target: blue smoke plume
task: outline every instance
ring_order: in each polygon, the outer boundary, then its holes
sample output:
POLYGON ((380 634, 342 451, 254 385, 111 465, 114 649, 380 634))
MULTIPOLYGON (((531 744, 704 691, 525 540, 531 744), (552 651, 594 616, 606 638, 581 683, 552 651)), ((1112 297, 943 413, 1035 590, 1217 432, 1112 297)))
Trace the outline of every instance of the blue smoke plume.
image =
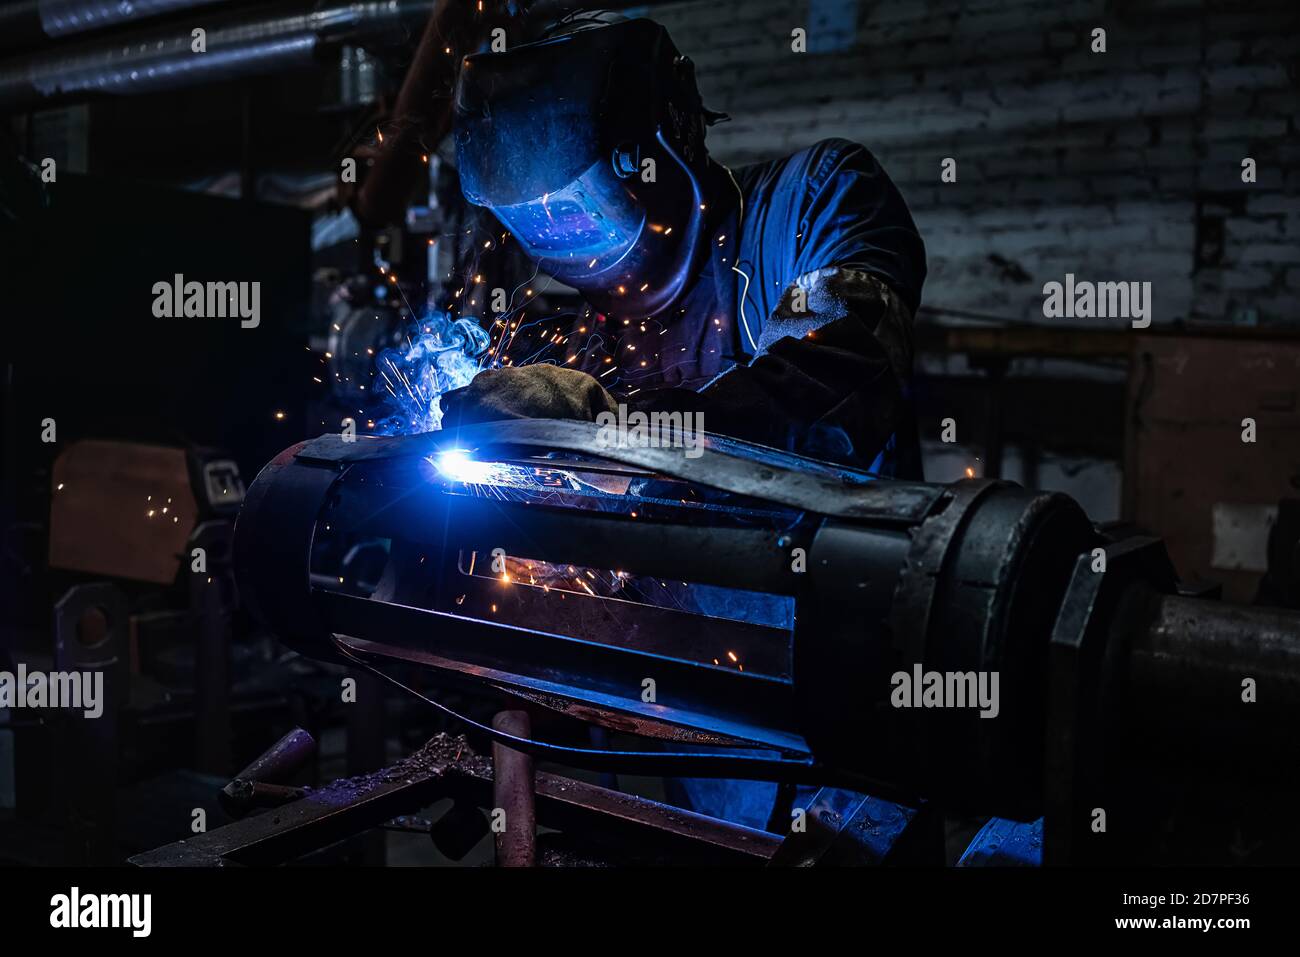
POLYGON ((405 348, 385 349, 376 359, 376 377, 386 393, 386 408, 392 412, 376 422, 373 435, 405 435, 440 429, 442 417, 440 398, 446 392, 467 385, 479 370, 490 344, 489 334, 472 318, 452 319, 448 313, 430 309, 407 333, 405 348))

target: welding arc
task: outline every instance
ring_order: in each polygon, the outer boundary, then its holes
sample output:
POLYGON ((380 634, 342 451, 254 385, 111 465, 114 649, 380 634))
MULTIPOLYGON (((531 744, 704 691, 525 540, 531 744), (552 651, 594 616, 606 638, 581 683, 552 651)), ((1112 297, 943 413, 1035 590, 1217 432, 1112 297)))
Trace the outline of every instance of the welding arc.
POLYGON ((768 758, 717 753, 614 751, 578 748, 514 736, 478 722, 425 695, 372 665, 334 637, 334 644, 339 653, 365 670, 501 744, 536 757, 547 758, 588 770, 633 774, 657 774, 668 777, 714 777, 811 784, 849 783, 826 767, 811 760, 768 758))

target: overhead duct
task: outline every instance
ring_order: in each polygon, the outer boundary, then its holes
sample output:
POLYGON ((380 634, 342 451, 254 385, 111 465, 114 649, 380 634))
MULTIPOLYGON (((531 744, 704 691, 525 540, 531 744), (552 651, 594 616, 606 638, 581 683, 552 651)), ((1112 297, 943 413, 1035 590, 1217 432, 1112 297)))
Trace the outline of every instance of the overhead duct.
POLYGON ((383 0, 375 2, 319 4, 299 1, 277 5, 251 19, 247 10, 213 16, 205 27, 205 52, 193 52, 192 26, 171 26, 129 35, 91 39, 73 46, 62 46, 0 63, 0 110, 9 112, 52 100, 74 99, 91 94, 136 94, 311 66, 319 49, 335 43, 364 41, 400 28, 418 27, 428 16, 432 5, 425 0, 383 0))
POLYGON ((124 24, 158 17, 200 7, 209 7, 229 0, 18 0, 0 8, 0 49, 31 48, 46 41, 110 28, 124 24))

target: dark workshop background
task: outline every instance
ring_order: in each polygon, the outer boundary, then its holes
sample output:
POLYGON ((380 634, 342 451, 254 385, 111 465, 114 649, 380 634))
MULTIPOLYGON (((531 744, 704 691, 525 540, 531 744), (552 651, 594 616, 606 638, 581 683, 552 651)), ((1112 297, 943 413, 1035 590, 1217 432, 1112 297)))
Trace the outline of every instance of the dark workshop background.
MULTIPOLYGON (((926 242, 930 266, 917 326, 917 394, 928 480, 994 475, 1076 496, 1095 521, 1126 523, 1165 537, 1183 576, 1223 582, 1226 596, 1249 602, 1261 589, 1279 522, 1294 521, 1300 489, 1300 147, 1297 134, 1300 4, 1182 0, 748 0, 738 3, 703 0, 626 9, 661 21, 695 63, 706 104, 732 117, 708 132, 711 154, 730 166, 776 157, 834 135, 866 143, 901 188, 926 242), (1083 280, 1152 282, 1154 324, 1139 332, 1118 321, 1044 321, 1042 285, 1070 273, 1083 280), (808 29, 808 53, 790 53, 791 28, 808 29), (940 421, 956 418, 957 443, 940 442, 940 421), (1242 444, 1241 421, 1257 420, 1258 442, 1242 444), (1106 53, 1091 53, 1091 30, 1106 29, 1106 53), (957 183, 940 182, 941 162, 956 159, 957 183), (1240 164, 1253 157, 1258 181, 1243 183, 1240 164)), ((37 441, 42 418, 58 420, 61 440, 139 440, 218 450, 237 461, 246 484, 277 450, 333 427, 353 399, 331 385, 332 293, 373 267, 372 253, 420 269, 425 235, 463 217, 445 142, 431 163, 430 188, 402 223, 383 229, 358 226, 336 194, 339 160, 363 148, 392 105, 430 5, 404 3, 365 36, 325 44, 246 76, 224 71, 201 83, 129 95, 46 97, 13 80, 46 47, 0 40, 0 136, 11 183, 17 158, 59 163, 46 215, 22 213, 2 231, 4 369, 1 604, 6 648, 31 647, 46 639, 52 604, 68 581, 46 567, 54 449, 37 441), (174 274, 263 281, 262 327, 154 320, 150 287, 174 274)), ((267 686, 243 702, 226 776, 268 744, 265 729, 307 722, 321 703, 309 698, 286 704, 267 686)), ((207 3, 201 17, 265 19, 311 3, 207 3)), ((453 264, 428 257, 431 278, 453 264)), ((163 837, 141 825, 140 847, 163 837)), ((201 781, 173 788, 210 795, 201 781)))

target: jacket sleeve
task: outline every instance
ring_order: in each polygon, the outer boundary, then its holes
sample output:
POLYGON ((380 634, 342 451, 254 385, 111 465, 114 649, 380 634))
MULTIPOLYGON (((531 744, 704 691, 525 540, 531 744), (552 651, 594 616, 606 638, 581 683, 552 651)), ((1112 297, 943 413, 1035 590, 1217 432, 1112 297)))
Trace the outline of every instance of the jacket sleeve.
POLYGON ((754 361, 723 373, 697 393, 677 388, 643 393, 635 403, 638 409, 695 411, 700 414, 704 430, 859 468, 868 468, 894 436, 915 431, 907 393, 911 362, 911 311, 888 285, 872 274, 849 268, 828 268, 801 276, 788 288, 763 330, 754 361))

